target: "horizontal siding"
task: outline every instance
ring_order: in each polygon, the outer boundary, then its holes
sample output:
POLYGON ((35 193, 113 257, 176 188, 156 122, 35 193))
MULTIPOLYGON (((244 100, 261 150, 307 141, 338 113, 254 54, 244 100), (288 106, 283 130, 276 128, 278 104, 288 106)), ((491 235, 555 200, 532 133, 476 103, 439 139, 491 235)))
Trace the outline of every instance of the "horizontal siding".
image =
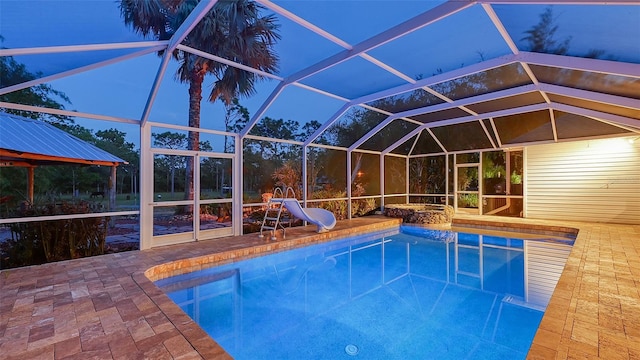
POLYGON ((605 222, 631 224, 640 224, 640 139, 632 143, 619 138, 539 145, 526 148, 526 183, 525 187, 526 205, 525 217, 543 219, 560 219, 593 222, 605 222))

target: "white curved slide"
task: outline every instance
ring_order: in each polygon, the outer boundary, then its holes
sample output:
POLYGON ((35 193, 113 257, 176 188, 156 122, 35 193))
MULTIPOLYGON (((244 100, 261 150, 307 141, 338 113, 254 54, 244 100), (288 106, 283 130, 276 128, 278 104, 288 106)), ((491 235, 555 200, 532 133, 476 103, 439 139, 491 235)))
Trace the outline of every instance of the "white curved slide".
POLYGON ((283 200, 284 205, 291 214, 295 217, 313 224, 317 226, 317 233, 325 232, 332 229, 336 223, 336 219, 333 213, 327 210, 319 208, 303 208, 297 200, 293 198, 283 200))

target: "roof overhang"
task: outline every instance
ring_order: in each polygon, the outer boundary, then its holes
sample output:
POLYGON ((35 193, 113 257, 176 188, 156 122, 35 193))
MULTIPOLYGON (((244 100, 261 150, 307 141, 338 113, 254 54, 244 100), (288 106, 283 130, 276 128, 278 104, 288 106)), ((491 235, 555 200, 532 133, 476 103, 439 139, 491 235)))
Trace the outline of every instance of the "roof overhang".
POLYGON ((22 153, 0 148, 0 167, 30 167, 46 165, 60 165, 77 164, 84 165, 115 166, 122 164, 129 164, 126 162, 115 162, 95 160, 90 160, 74 158, 52 156, 32 153, 22 153))

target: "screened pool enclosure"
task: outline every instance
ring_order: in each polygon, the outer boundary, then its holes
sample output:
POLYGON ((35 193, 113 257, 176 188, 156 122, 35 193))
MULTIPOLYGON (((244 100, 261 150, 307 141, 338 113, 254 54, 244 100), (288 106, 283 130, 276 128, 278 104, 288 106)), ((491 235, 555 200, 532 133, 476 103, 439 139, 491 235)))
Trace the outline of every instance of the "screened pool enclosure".
MULTIPOLYGON (((553 160, 549 171, 543 166, 549 153, 559 154, 563 144, 579 143, 592 150, 602 141, 624 141, 624 148, 604 145, 608 152, 597 164, 625 160, 608 175, 589 175, 595 166, 585 160, 572 184, 587 178, 602 182, 582 187, 585 193, 616 189, 602 198, 634 199, 640 191, 640 3, 633 1, 518 1, 255 1, 259 17, 270 25, 275 34, 241 38, 249 44, 268 47, 269 66, 221 41, 203 41, 215 15, 245 1, 181 1, 176 9, 169 7, 160 32, 135 30, 144 20, 141 5, 152 1, 0 1, 2 80, 0 87, 0 110, 66 126, 75 135, 114 145, 106 149, 130 163, 118 167, 116 205, 86 213, 29 214, 17 212, 24 189, 17 171, 4 163, 0 169, 1 226, 70 218, 110 217, 108 235, 118 236, 128 228, 144 248, 253 232, 274 186, 292 186, 305 207, 325 207, 341 219, 366 215, 389 204, 408 203, 449 204, 459 213, 529 217, 562 205, 539 199, 575 191, 553 181, 568 165, 553 160), (227 79, 250 79, 250 87, 228 97, 214 90, 227 79), (180 69, 201 69, 200 102, 192 79, 180 69), (33 101, 51 96, 55 101, 33 101)), ((48 168, 36 186, 41 201, 99 201, 88 194, 108 188, 101 169, 48 168)), ((638 203, 626 207, 626 214, 599 220, 625 222, 640 218, 638 203)), ((573 155, 565 163, 576 164, 592 155, 573 155)), ((250 23, 241 23, 237 34, 245 35, 250 23)), ((217 30, 228 35, 230 26, 217 30)))

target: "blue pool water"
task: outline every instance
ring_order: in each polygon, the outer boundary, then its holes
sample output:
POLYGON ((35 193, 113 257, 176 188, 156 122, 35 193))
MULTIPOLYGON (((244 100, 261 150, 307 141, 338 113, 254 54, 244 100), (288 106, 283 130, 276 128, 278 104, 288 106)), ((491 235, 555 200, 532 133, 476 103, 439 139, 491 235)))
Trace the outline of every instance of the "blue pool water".
POLYGON ((158 281, 157 285, 229 353, 238 359, 524 359, 543 314, 544 309, 570 250, 571 242, 552 240, 530 240, 404 227, 399 230, 366 235, 235 263, 158 281))

